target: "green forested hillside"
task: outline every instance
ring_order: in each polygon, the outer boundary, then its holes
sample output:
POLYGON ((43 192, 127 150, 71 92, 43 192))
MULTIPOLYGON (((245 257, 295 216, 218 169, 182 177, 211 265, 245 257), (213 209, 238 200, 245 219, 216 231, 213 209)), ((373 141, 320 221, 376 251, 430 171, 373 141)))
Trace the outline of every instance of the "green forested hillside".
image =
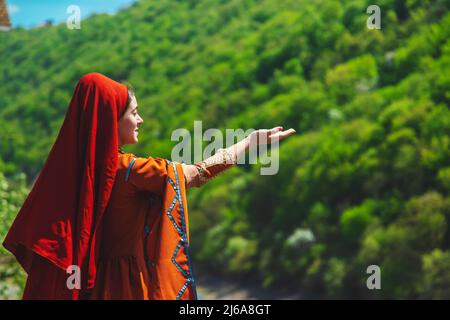
MULTIPOLYGON (((298 133, 280 144, 280 172, 274 176, 260 176, 259 166, 239 166, 228 171, 198 190, 189 190, 190 222, 194 261, 216 272, 252 279, 267 287, 288 286, 323 297, 362 298, 450 298, 450 25, 449 0, 377 0, 381 10, 381 30, 369 30, 366 26, 368 1, 246 0, 224 1, 147 1, 139 2, 115 15, 97 15, 82 21, 81 30, 68 30, 65 25, 0 33, 0 173, 0 217, 0 235, 2 239, 25 195, 23 172, 29 187, 44 163, 60 127, 77 80, 85 73, 96 71, 134 86, 144 122, 139 144, 125 148, 140 155, 169 157, 175 142, 170 141, 172 130, 182 127, 192 130, 194 120, 203 120, 203 128, 270 128, 277 125, 295 128, 298 133), (367 290, 367 267, 374 264, 381 267, 381 290, 367 290)), ((17 267, 0 268, 0 277, 9 279, 17 267)), ((0 258, 8 256, 2 248, 0 258)))

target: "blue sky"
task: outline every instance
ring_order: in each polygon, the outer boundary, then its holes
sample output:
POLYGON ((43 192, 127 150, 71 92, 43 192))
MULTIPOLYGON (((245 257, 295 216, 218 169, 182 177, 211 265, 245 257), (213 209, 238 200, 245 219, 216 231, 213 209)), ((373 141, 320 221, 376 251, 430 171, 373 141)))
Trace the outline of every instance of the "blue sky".
POLYGON ((6 0, 11 21, 13 27, 30 27, 38 25, 50 19, 56 24, 65 22, 71 14, 67 12, 67 8, 71 5, 76 5, 80 7, 81 13, 81 18, 83 19, 94 13, 116 13, 120 8, 128 6, 136 0, 6 0))

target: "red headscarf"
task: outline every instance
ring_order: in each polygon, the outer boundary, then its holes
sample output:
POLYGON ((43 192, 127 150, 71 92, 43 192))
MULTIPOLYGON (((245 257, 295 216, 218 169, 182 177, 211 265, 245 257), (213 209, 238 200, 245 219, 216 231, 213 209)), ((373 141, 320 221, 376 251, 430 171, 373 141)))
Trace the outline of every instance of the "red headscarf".
POLYGON ((115 179, 118 157, 118 121, 126 110, 128 94, 127 87, 98 73, 92 73, 84 76, 79 80, 57 139, 37 180, 18 214, 5 239, 3 245, 14 254, 24 269, 29 272, 34 254, 40 255, 64 270, 71 265, 78 265, 81 271, 82 289, 91 289, 94 285, 96 270, 96 258, 100 240, 98 227, 107 205, 115 179))

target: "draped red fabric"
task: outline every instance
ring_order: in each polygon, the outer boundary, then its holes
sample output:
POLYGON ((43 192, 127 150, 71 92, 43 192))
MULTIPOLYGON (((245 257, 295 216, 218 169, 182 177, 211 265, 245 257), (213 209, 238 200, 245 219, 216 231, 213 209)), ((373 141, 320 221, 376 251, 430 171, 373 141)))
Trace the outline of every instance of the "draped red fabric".
MULTIPOLYGON (((94 285, 101 229, 98 228, 109 199, 116 175, 118 156, 118 121, 126 110, 128 94, 127 87, 99 73, 91 73, 82 77, 77 84, 61 129, 39 176, 10 229, 3 243, 6 248, 13 253, 28 274, 34 260, 43 257, 65 272, 68 266, 73 265, 79 266, 81 273, 81 289, 91 289, 94 285)), ((79 298, 79 290, 73 290, 72 300, 79 298)))

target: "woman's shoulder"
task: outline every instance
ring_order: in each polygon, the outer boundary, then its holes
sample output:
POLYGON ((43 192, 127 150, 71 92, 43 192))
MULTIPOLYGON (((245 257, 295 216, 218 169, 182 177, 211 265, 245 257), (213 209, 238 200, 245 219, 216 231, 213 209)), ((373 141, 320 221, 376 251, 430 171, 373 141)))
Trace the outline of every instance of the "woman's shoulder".
POLYGON ((167 174, 167 160, 162 158, 146 157, 140 157, 130 153, 120 154, 118 177, 121 178, 130 185, 134 186, 134 188, 140 191, 148 191, 160 195, 162 194, 167 174))
POLYGON ((130 153, 119 153, 119 158, 118 169, 126 169, 130 164, 136 157, 134 154, 130 153))
POLYGON ((152 167, 156 165, 156 166, 161 167, 159 166, 164 166, 167 164, 168 160, 164 159, 164 158, 148 156, 149 157, 136 156, 135 154, 131 153, 119 153, 119 169, 122 168, 128 168, 131 164, 134 170, 143 166, 147 167, 150 166, 152 167))

